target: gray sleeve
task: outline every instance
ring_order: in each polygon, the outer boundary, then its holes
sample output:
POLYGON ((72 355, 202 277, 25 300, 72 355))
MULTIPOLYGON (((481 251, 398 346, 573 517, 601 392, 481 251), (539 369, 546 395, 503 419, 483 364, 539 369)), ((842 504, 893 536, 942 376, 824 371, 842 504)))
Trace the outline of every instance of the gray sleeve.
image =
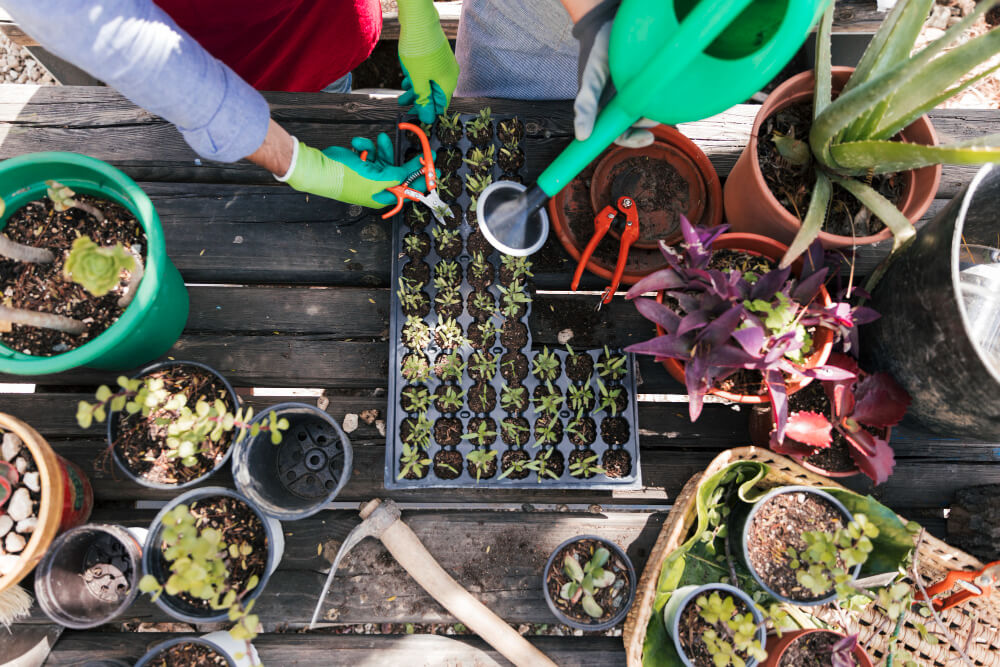
POLYGON ((52 52, 112 86, 133 102, 175 124, 189 145, 202 157, 223 162, 234 162, 254 152, 263 143, 269 123, 269 108, 263 97, 227 66, 210 54, 150 0, 0 0, 5 8, 24 30, 52 52))

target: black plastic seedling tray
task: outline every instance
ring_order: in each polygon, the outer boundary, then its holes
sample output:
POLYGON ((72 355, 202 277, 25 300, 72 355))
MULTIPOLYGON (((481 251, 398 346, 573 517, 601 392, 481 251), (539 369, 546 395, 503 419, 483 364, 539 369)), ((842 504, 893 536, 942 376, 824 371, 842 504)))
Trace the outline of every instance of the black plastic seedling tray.
MULTIPOLYGON (((409 413, 403 408, 402 393, 410 384, 401 372, 401 365, 407 354, 424 353, 432 367, 443 351, 435 340, 417 350, 407 347, 401 334, 407 318, 397 291, 406 266, 414 261, 406 252, 403 239, 413 231, 406 218, 410 203, 393 219, 392 306, 390 313, 391 340, 385 470, 385 488, 568 488, 609 489, 635 488, 641 485, 639 458, 634 358, 614 349, 610 353, 626 357, 626 373, 619 379, 603 379, 604 384, 619 389, 628 397, 622 410, 614 415, 619 432, 608 441, 602 434, 602 424, 613 416, 609 410, 599 410, 598 367, 604 350, 574 351, 589 355, 594 363, 589 381, 595 398, 594 408, 587 413, 594 421, 596 437, 590 447, 576 447, 566 427, 575 417, 566 400, 558 414, 563 434, 559 441, 535 447, 539 414, 533 401, 523 411, 508 413, 499 400, 508 384, 499 367, 502 356, 509 352, 521 352, 528 360, 528 376, 513 386, 523 386, 530 398, 542 382, 532 371, 538 350, 533 350, 529 325, 530 303, 518 321, 527 328, 527 342, 518 350, 510 350, 501 343, 500 331, 504 318, 500 314, 492 318, 498 332, 492 344, 484 351, 496 357, 494 376, 477 385, 476 378, 470 376, 469 361, 477 351, 469 341, 457 349, 467 364, 460 379, 443 381, 432 371, 429 379, 417 384, 426 388, 432 398, 443 384, 465 392, 461 408, 451 412, 440 412, 433 402, 422 414, 433 425, 444 419, 454 426, 461 424, 461 434, 470 433, 470 422, 479 418, 491 418, 497 435, 494 442, 481 447, 468 438, 441 445, 433 432, 422 457, 430 460, 419 478, 400 477, 404 444, 400 431, 407 419, 411 425, 419 413, 409 413), (553 450, 548 461, 562 460, 561 472, 556 479, 531 472, 518 480, 512 475, 500 480, 505 452, 522 449, 532 460, 548 449, 553 450), (621 476, 598 474, 585 478, 570 475, 570 457, 577 448, 597 457, 596 464, 626 458, 628 466, 616 466, 621 476), (468 454, 476 448, 497 450, 493 475, 477 480, 467 461, 468 454), (500 435, 504 418, 521 416, 527 421, 529 437, 525 445, 508 445, 500 435), (468 402, 474 388, 493 395, 494 401, 489 410, 474 413, 468 402), (445 450, 454 450, 461 455, 461 468, 438 468, 435 463, 445 450), (621 419, 628 428, 622 436, 621 419)), ((461 266, 462 278, 459 289, 463 308, 455 319, 467 337, 475 318, 469 313, 468 300, 473 288, 468 279, 472 256, 466 243, 477 229, 464 219, 452 218, 448 225, 459 230, 463 246, 455 261, 461 266)), ((440 224, 432 219, 422 231, 430 237, 430 249, 421 260, 430 266, 430 276, 423 288, 430 301, 430 312, 421 319, 433 329, 440 322, 433 305, 439 292, 433 284, 436 268, 441 260, 431 231, 440 224)), ((487 289, 499 309, 502 259, 499 252, 491 248, 485 258, 493 267, 494 279, 487 289)), ((574 383, 565 372, 568 351, 551 350, 560 360, 561 374, 551 383, 565 398, 574 383)), ((400 159, 420 148, 413 134, 401 131, 396 138, 400 159)), ((470 198, 464 188, 456 200, 463 214, 469 207, 470 198)), ((464 158, 472 144, 464 135, 457 145, 464 158)), ((494 143, 498 153, 501 146, 495 131, 498 122, 510 116, 494 116, 494 143)), ((463 187, 469 168, 464 163, 457 171, 463 187)), ((429 139, 434 150, 440 152, 441 143, 434 134, 429 139)), ((494 180, 505 177, 495 163, 492 170, 494 180)), ((476 116, 470 114, 461 116, 463 123, 476 116)))

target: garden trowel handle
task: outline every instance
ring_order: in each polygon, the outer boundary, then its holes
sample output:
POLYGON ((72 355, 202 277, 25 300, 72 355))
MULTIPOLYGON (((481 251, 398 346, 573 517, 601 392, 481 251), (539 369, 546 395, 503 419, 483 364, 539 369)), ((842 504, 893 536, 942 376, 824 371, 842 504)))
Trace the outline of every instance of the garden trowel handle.
MULTIPOLYGON (((475 598, 459 584, 441 567, 412 530, 397 516, 378 536, 387 549, 405 570, 437 601, 456 618, 517 666, 545 666, 556 667, 555 663, 518 633, 502 619, 475 598)), ((366 520, 376 511, 388 509, 385 505, 395 505, 390 501, 372 500, 361 509, 361 517, 366 520)))

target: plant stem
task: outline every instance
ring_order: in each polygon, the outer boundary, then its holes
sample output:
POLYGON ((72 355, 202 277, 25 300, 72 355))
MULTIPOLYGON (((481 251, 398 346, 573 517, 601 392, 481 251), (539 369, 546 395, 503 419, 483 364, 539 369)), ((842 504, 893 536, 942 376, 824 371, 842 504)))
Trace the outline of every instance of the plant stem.
POLYGON ((96 207, 88 203, 76 200, 74 198, 72 206, 90 215, 96 219, 98 223, 104 222, 105 218, 104 214, 96 207))
POLYGON ((30 263, 47 264, 53 262, 55 258, 54 254, 49 250, 44 248, 39 248, 18 243, 13 241, 5 234, 0 233, 0 255, 12 260, 21 262, 30 263))
POLYGON ((44 313, 0 306, 0 320, 23 325, 49 329, 77 336, 83 333, 87 329, 86 324, 76 319, 49 313, 44 313))
POLYGON ((131 253, 135 261, 135 265, 130 277, 124 293, 117 303, 118 307, 125 308, 131 303, 138 289, 139 284, 143 277, 144 273, 144 267, 141 254, 130 248, 131 253))

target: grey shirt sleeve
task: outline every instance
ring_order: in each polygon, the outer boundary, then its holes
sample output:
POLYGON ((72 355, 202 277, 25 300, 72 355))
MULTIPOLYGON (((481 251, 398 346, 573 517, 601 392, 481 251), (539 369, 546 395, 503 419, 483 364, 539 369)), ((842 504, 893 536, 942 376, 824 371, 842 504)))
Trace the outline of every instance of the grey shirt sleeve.
POLYGON ((3 6, 25 31, 54 53, 115 88, 134 103, 165 118, 178 128, 189 145, 202 157, 223 162, 234 162, 256 151, 266 136, 270 117, 268 105, 262 96, 227 66, 210 54, 150 0, 0 0, 3 6))

